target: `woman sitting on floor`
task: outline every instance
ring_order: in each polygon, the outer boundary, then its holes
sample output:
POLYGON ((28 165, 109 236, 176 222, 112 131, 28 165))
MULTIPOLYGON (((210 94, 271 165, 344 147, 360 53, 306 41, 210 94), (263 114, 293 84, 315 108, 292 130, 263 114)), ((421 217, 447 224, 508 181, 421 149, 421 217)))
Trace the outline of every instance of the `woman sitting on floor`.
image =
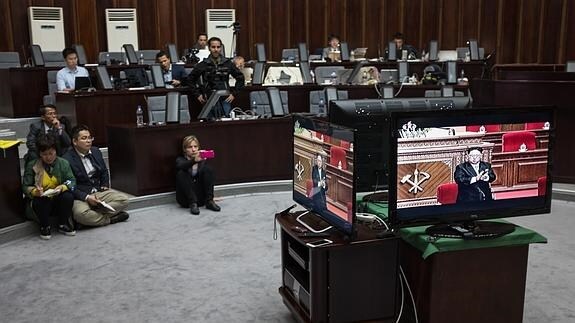
POLYGON ((184 138, 182 143, 183 155, 176 158, 176 201, 183 207, 190 207, 190 213, 196 215, 200 214, 199 206, 205 205, 207 209, 215 211, 220 211, 220 207, 213 201, 214 193, 214 186, 215 178, 214 173, 200 153, 200 144, 198 139, 191 135, 184 138))
POLYGON ((45 134, 40 134, 36 143, 36 146, 39 158, 31 161, 26 165, 23 178, 23 189, 27 199, 27 208, 26 213, 29 218, 40 224, 40 238, 47 240, 51 238, 50 215, 53 214, 58 217, 58 231, 65 235, 71 236, 75 235, 75 231, 72 220, 72 208, 74 197, 70 190, 75 186, 75 179, 69 164, 66 160, 57 156, 56 149, 56 143, 54 138, 45 134))

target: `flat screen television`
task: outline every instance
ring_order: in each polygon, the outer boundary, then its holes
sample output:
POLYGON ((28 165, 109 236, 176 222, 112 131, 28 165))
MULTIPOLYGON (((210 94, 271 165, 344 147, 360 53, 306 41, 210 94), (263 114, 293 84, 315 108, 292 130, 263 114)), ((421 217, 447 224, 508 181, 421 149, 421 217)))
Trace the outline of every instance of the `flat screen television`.
POLYGON ((305 216, 297 219, 310 230, 316 232, 322 232, 328 230, 329 226, 322 225, 313 219, 315 214, 339 231, 350 237, 354 237, 355 207, 354 172, 355 167, 353 146, 354 140, 354 133, 352 129, 331 125, 326 122, 301 116, 293 116, 293 199, 311 212, 305 216))
POLYGON ((355 175, 357 192, 370 192, 374 193, 387 190, 389 174, 389 120, 391 111, 458 109, 468 109, 469 97, 453 97, 451 98, 403 98, 381 99, 335 100, 330 102, 328 113, 330 123, 356 129, 356 146, 356 170, 355 175))
POLYGON ((442 237, 484 238, 502 235, 513 231, 514 225, 500 221, 479 221, 550 212, 551 194, 551 172, 554 129, 554 109, 550 107, 498 107, 481 109, 407 112, 392 113, 391 122, 391 158, 394 162, 390 172, 389 195, 389 219, 393 227, 432 225, 427 230, 428 234, 442 237))

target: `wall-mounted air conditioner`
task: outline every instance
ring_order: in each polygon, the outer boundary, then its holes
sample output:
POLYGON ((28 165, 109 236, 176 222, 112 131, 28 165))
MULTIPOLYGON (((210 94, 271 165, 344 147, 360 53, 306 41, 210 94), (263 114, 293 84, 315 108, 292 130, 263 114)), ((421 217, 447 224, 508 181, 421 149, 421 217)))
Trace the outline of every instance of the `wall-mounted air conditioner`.
POLYGON ((132 44, 137 51, 139 49, 138 36, 137 19, 136 8, 110 8, 105 10, 106 16, 106 25, 108 49, 109 52, 122 52, 122 45, 127 44, 132 44))
POLYGON ((28 7, 29 28, 30 34, 30 43, 40 45, 43 51, 62 51, 65 47, 65 40, 63 14, 63 8, 59 7, 28 7))
POLYGON ((233 41, 233 30, 232 25, 235 21, 235 9, 206 9, 206 31, 209 37, 218 37, 221 39, 225 49, 225 53, 227 57, 233 57, 232 39, 233 41))

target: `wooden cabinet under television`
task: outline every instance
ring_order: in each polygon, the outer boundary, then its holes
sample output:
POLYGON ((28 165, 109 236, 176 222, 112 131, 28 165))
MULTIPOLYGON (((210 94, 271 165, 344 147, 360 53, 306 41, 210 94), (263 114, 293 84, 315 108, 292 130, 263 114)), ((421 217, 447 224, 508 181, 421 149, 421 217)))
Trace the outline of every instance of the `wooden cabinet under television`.
POLYGON ((332 244, 319 247, 309 247, 305 243, 323 239, 323 237, 301 237, 291 228, 301 225, 296 222, 296 214, 277 215, 276 219, 281 227, 282 284, 279 290, 285 304, 299 322, 339 322, 366 321, 393 322, 398 308, 398 238, 375 239, 375 234, 363 227, 359 228, 357 237, 351 242, 346 242, 340 233, 331 234, 327 239, 332 240, 332 244))

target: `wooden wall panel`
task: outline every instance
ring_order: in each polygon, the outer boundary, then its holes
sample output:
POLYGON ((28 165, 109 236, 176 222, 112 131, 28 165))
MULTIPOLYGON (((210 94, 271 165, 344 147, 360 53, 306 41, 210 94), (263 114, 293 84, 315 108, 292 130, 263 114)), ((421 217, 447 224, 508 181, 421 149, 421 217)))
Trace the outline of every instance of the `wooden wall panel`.
POLYGON ((544 5, 545 1, 535 0, 521 0, 520 5, 521 6, 519 38, 517 52, 518 58, 516 60, 527 63, 537 63, 537 54, 539 46, 540 19, 541 15, 542 5, 544 5))
POLYGON ((560 50, 557 61, 562 62, 569 60, 575 60, 575 43, 573 35, 575 35, 575 2, 570 0, 564 0, 565 12, 563 22, 565 28, 562 28, 560 43, 560 50))
MULTIPOLYGON (((480 46, 484 47, 486 51, 486 55, 495 51, 497 47, 498 20, 499 0, 482 0, 481 12, 480 13, 481 17, 479 22, 480 26, 479 28, 478 39, 480 46)), ((495 52, 496 58, 499 53, 495 52)))
POLYGON ((462 45, 459 40, 461 32, 460 25, 460 12, 459 8, 460 2, 459 0, 442 0, 442 5, 441 12, 442 12, 440 21, 441 27, 440 43, 442 49, 453 49, 462 45))
POLYGON ((395 32, 400 31, 406 35, 406 42, 426 50, 430 39, 438 39, 441 49, 452 49, 463 46, 468 38, 476 38, 487 53, 496 51, 496 63, 562 63, 567 59, 575 59, 575 42, 569 37, 575 34, 575 1, 569 0, 0 0, 0 24, 5 27, 0 30, 0 51, 18 50, 25 61, 30 43, 28 27, 27 6, 63 6, 67 44, 80 43, 85 46, 89 60, 95 61, 99 51, 119 51, 119 49, 107 49, 105 14, 105 8, 136 8, 138 12, 140 47, 160 49, 167 43, 174 42, 181 51, 192 46, 198 33, 205 30, 205 10, 211 8, 236 8, 236 18, 242 26, 237 39, 237 52, 249 59, 255 57, 254 43, 264 42, 269 60, 280 60, 281 49, 292 47, 303 40, 311 51, 325 46, 327 34, 336 33, 352 47, 369 47, 369 57, 377 56, 377 47, 385 48, 395 32))
MULTIPOLYGON (((421 9, 421 19, 419 40, 420 44, 420 50, 424 49, 427 53, 429 50, 429 40, 439 40, 439 8, 440 0, 428 0, 422 2, 421 9)), ((439 43, 439 49, 443 48, 441 43, 439 43)))

